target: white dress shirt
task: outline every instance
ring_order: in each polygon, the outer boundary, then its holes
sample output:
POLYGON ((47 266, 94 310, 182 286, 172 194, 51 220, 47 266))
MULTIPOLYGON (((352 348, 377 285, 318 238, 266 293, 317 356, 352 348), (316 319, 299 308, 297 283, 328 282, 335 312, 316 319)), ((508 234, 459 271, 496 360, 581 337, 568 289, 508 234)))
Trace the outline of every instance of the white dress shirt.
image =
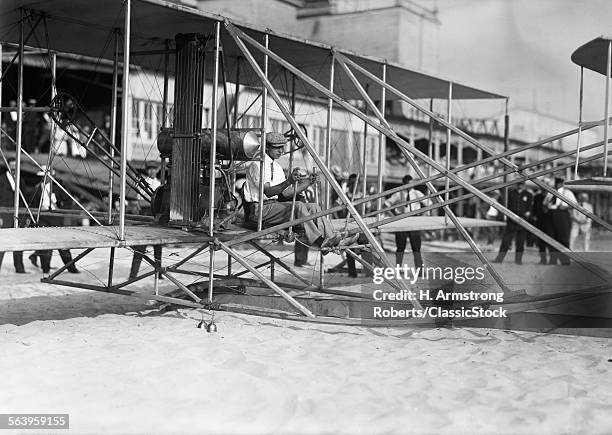
MULTIPOLYGON (((244 197, 247 202, 259 202, 259 196, 260 161, 253 161, 248 165, 246 173, 246 181, 244 187, 244 197)), ((264 161, 264 187, 267 182, 271 186, 277 185, 285 181, 286 179, 283 169, 275 160, 272 160, 266 153, 264 161)), ((277 199, 277 195, 270 197, 264 195, 264 199, 277 199)))
MULTIPOLYGON (((553 197, 549 192, 548 197, 549 195, 548 209, 554 210, 556 209, 565 210, 569 209, 570 206, 560 199, 561 198, 553 197)), ((572 191, 563 186, 556 190, 560 195, 564 197, 571 202, 577 203, 576 197, 572 191)))
POLYGON ((411 189, 408 191, 395 192, 385 203, 386 208, 394 205, 407 202, 408 200, 415 201, 407 205, 396 207, 393 211, 394 215, 398 215, 412 211, 416 211, 422 207, 430 205, 430 199, 422 199, 425 195, 417 189, 411 189))
POLYGON ((15 182, 11 173, 10 174, 8 170, 6 173, 5 173, 11 187, 11 189, 14 193, 15 189, 15 182))

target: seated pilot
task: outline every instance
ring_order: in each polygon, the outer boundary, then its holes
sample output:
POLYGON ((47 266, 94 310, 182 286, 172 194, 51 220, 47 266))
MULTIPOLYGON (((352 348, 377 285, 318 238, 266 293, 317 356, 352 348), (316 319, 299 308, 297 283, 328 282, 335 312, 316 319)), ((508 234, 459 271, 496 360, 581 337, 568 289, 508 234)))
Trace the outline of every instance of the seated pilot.
MULTIPOLYGON (((288 222, 291 218, 292 202, 278 202, 278 196, 292 197, 294 186, 298 195, 316 182, 316 176, 307 176, 298 167, 286 178, 283 169, 276 160, 284 153, 284 148, 287 140, 283 134, 275 132, 271 132, 266 134, 266 154, 264 158, 264 196, 262 218, 262 226, 269 227, 288 222)), ((343 246, 352 243, 352 239, 345 238, 341 244, 342 234, 334 232, 331 223, 327 216, 318 218, 301 223, 305 233, 305 238, 308 245, 324 248, 331 248, 339 245, 343 246)), ((245 216, 251 223, 256 223, 259 215, 259 195, 260 161, 254 161, 249 164, 246 173, 246 181, 244 186, 245 216)), ((294 220, 322 211, 317 204, 296 201, 294 205, 294 220)))

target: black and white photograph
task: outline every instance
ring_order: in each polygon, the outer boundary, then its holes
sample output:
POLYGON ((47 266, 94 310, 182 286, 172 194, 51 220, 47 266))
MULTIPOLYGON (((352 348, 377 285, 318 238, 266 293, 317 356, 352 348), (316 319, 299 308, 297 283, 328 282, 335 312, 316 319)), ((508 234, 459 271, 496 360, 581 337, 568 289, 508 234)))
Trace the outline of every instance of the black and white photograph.
POLYGON ((612 432, 612 148, 612 1, 599 0, 0 0, 0 372, 0 434, 607 434, 612 432))

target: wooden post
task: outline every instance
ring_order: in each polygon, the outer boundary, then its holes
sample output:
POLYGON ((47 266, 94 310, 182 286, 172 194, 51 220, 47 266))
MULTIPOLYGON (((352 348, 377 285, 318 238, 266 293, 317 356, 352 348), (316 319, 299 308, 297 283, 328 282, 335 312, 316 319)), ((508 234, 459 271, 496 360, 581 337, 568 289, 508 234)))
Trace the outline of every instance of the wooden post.
POLYGON ((129 133, 130 129, 129 125, 129 94, 130 54, 130 44, 131 32, 130 28, 131 22, 131 0, 125 0, 124 46, 122 97, 122 131, 121 140, 120 193, 120 207, 119 236, 120 240, 125 240, 125 216, 126 184, 127 152, 128 147, 129 133))

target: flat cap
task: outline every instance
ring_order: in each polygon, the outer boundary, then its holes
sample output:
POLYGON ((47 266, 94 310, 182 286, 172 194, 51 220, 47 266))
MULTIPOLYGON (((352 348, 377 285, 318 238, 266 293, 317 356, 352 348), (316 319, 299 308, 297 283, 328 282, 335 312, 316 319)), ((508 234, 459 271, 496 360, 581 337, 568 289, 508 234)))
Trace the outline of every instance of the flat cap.
POLYGON ((288 141, 286 137, 281 133, 275 132, 269 132, 267 133, 266 134, 266 145, 276 147, 280 146, 284 146, 287 142, 288 141))

